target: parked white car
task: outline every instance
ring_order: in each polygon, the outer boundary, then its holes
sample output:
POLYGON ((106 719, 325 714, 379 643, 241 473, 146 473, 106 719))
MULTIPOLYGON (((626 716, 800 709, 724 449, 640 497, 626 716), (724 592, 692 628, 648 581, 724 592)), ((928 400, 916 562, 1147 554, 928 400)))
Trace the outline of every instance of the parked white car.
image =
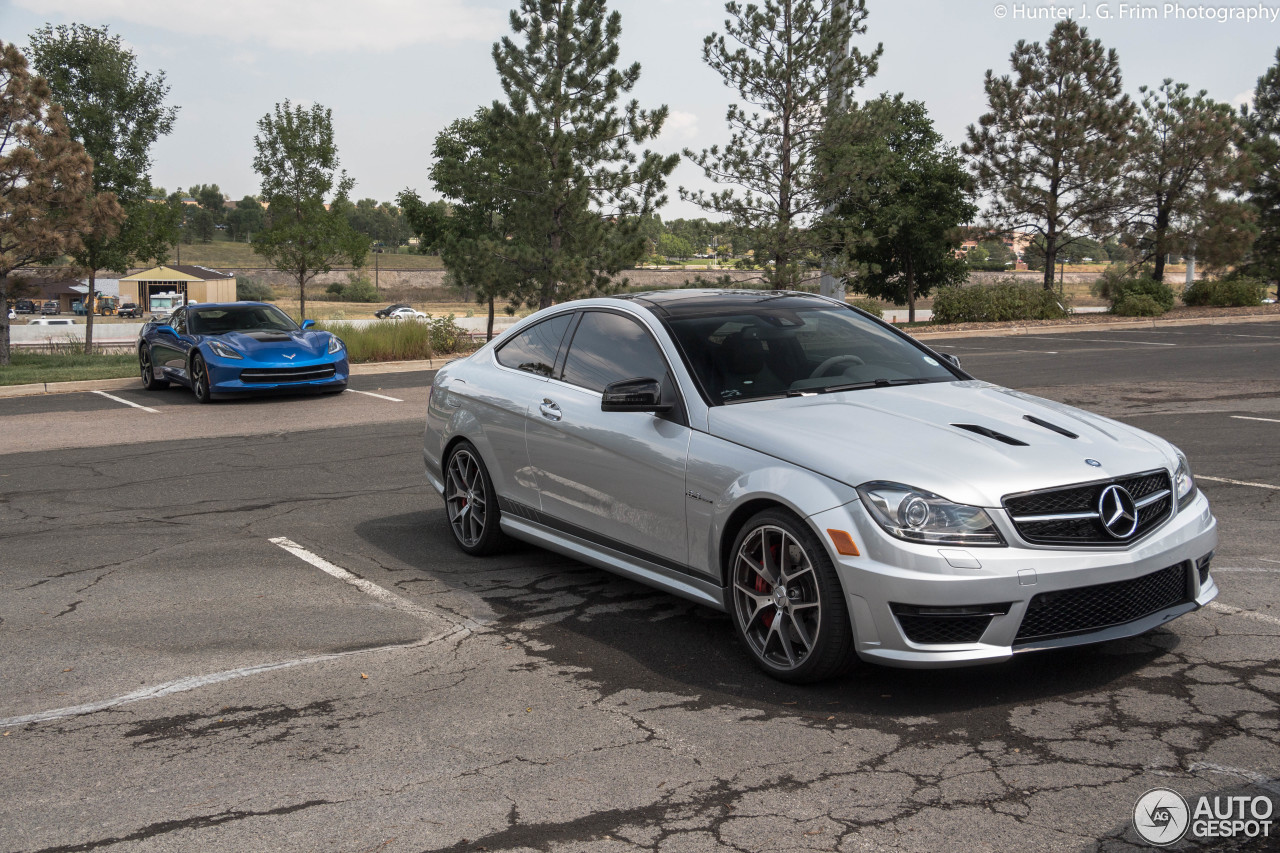
POLYGON ((74 326, 76 322, 71 318, 47 317, 39 317, 28 321, 27 325, 44 326, 74 326))
POLYGON ((404 319, 423 320, 427 320, 427 314, 408 307, 403 308, 399 308, 387 314, 385 319, 398 320, 404 319))

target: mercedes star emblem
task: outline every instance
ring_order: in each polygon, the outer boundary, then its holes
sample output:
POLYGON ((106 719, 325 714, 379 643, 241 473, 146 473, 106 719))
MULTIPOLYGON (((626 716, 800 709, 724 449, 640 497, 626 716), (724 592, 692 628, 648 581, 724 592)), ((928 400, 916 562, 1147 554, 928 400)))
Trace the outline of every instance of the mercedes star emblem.
POLYGON ((1138 511, 1134 500, 1127 490, 1117 485, 1112 485, 1104 489, 1099 499, 1098 506, 1100 520, 1108 533, 1118 539, 1124 539, 1133 535, 1138 526, 1138 511))

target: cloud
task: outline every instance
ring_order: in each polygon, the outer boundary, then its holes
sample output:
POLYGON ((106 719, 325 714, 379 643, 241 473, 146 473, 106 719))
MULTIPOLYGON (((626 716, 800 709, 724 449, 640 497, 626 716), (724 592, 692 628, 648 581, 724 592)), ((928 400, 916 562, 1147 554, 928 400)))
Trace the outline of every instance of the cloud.
POLYGON ((1236 95, 1232 98, 1231 103, 1232 105, 1237 107, 1247 105, 1252 106, 1255 92, 1250 90, 1236 95))
POLYGON ((693 113, 677 110, 670 110, 662 131, 661 137, 669 141, 681 142, 693 140, 698 134, 698 116, 693 113))
POLYGON ((171 0, 15 0, 15 5, 41 15, 59 14, 95 25, 120 21, 147 25, 197 39, 220 38, 235 42, 260 42, 278 50, 308 53, 356 51, 377 52, 446 41, 491 40, 506 31, 505 14, 494 8, 468 8, 463 0, 365 0, 359 4, 344 0, 228 0, 175 3, 171 0))

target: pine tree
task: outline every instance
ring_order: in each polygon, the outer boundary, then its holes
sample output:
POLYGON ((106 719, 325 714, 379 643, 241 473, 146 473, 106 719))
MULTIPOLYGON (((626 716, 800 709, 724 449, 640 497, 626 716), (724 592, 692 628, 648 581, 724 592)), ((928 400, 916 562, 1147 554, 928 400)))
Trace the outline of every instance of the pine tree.
MULTIPOLYGON (((171 131, 178 109, 164 105, 169 89, 163 71, 155 75, 139 71, 135 55, 106 29, 74 24, 43 27, 31 35, 33 65, 48 81, 54 101, 62 105, 70 131, 93 159, 92 191, 95 209, 107 211, 118 201, 126 217, 104 215, 93 220, 81 233, 81 248, 72 254, 75 264, 87 272, 89 289, 85 304, 94 305, 97 272, 104 269, 124 273, 132 261, 148 252, 153 244, 152 217, 131 215, 148 204, 151 144, 171 131)), ((94 313, 90 310, 86 318, 85 351, 92 351, 94 313)))
POLYGON ((634 99, 620 104, 619 97, 633 90, 641 72, 638 64, 618 69, 621 15, 607 12, 605 0, 523 0, 510 17, 513 33, 494 45, 493 55, 506 101, 495 101, 490 111, 488 150, 499 152, 508 170, 505 189, 509 202, 504 220, 506 235, 500 258, 507 275, 520 282, 520 300, 544 308, 555 302, 611 288, 613 277, 644 255, 645 243, 640 231, 641 220, 665 202, 665 180, 679 162, 676 155, 664 157, 647 150, 638 155, 633 147, 659 135, 668 108, 643 111, 634 99))
POLYGON ((866 33, 864 0, 767 0, 760 6, 732 1, 724 5, 728 16, 723 31, 704 38, 703 58, 742 99, 728 107, 729 143, 698 152, 684 151, 709 179, 728 188, 713 192, 680 190, 682 197, 713 213, 728 216, 737 227, 753 232, 757 261, 770 258, 773 266, 765 275, 777 287, 792 287, 804 278, 800 265, 818 260, 825 247, 820 232, 811 227, 825 207, 824 192, 817 161, 823 134, 832 116, 849 104, 854 89, 876 73, 881 45, 868 55, 849 45, 853 35, 866 33))
POLYGON ((1256 212, 1258 235, 1242 268, 1247 273, 1276 285, 1276 298, 1280 300, 1280 49, 1276 50, 1276 63, 1257 79, 1252 108, 1243 111, 1248 147, 1255 171, 1249 192, 1249 201, 1256 212))
POLYGON ((1241 153, 1242 130, 1230 105, 1209 100, 1205 91, 1190 95, 1187 85, 1167 79, 1155 90, 1142 86, 1141 108, 1136 117, 1132 157, 1125 173, 1125 183, 1134 208, 1131 218, 1142 260, 1153 261, 1152 278, 1163 282, 1166 257, 1170 254, 1194 251, 1212 255, 1213 246, 1208 245, 1209 227, 1226 219, 1226 212, 1234 207, 1219 196, 1243 180, 1248 159, 1241 153))
POLYGON ((73 139, 58 106, 50 103, 51 93, 45 80, 31 75, 26 58, 13 44, 0 43, 0 366, 10 362, 10 336, 7 306, 10 273, 21 266, 49 260, 80 247, 80 234, 94 217, 118 220, 122 213, 112 200, 102 199, 96 212, 90 201, 92 162, 82 146, 73 139))
POLYGON ((984 85, 990 110, 969 128, 963 151, 970 156, 979 191, 992 197, 988 217, 999 230, 1033 230, 1043 238, 1046 258, 1043 287, 1052 290, 1055 258, 1070 241, 1066 233, 1104 235, 1123 211, 1123 177, 1135 107, 1123 92, 1118 56, 1095 39, 1090 41, 1085 30, 1070 18, 1056 24, 1046 44, 1018 42, 1009 58, 1014 76, 996 77, 992 69, 986 72, 984 85))

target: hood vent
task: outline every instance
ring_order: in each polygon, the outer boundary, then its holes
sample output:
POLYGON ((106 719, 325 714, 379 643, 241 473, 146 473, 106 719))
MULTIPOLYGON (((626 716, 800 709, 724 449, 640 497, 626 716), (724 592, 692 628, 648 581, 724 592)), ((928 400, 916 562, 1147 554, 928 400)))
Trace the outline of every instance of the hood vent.
POLYGON ((989 438, 993 439, 1012 446, 1029 446, 1027 443, 983 426, 971 424, 951 424, 951 426, 961 429, 989 438))
POLYGON ((1050 430, 1071 439, 1079 439, 1078 435, 1064 428, 1028 414, 1023 416, 1024 420, 1050 430))

